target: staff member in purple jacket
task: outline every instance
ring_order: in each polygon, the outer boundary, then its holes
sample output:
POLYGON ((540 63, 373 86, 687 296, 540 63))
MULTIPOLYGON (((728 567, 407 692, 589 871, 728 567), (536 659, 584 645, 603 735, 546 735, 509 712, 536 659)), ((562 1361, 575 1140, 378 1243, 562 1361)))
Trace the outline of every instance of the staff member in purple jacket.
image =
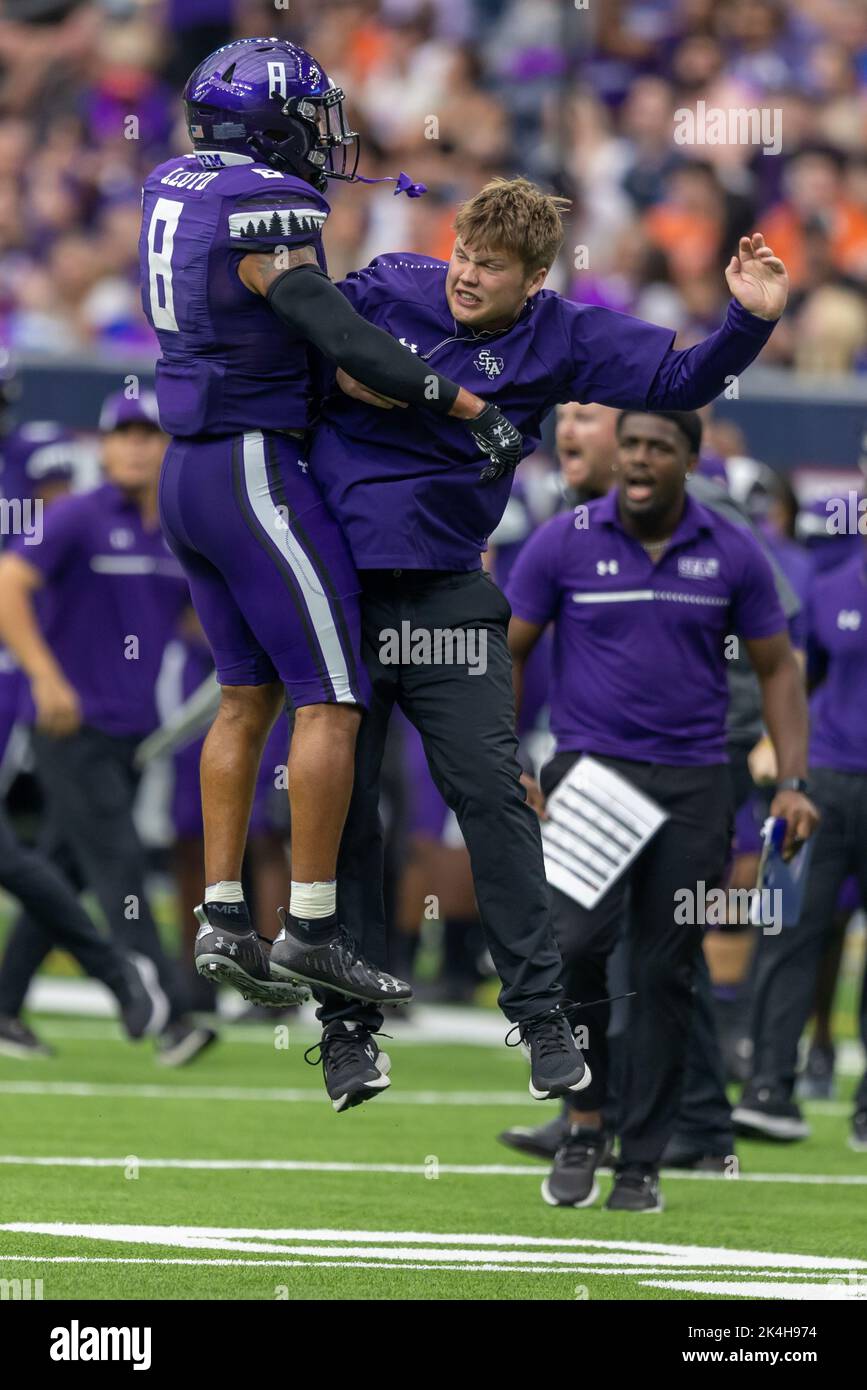
MULTIPOLYGON (((79 880, 94 891, 110 928, 123 946, 153 960, 171 1007, 168 1025, 161 1037, 160 1059, 171 1066, 190 1061, 216 1036, 186 1019, 173 968, 162 951, 145 890, 145 856, 132 816, 137 780, 132 761, 136 743, 156 726, 155 685, 165 649, 189 603, 188 586, 160 531, 157 514, 157 483, 165 443, 152 392, 130 401, 120 392, 106 399, 100 421, 106 482, 96 490, 59 501, 45 514, 40 544, 16 543, 0 560, 0 635, 29 679, 34 712, 33 750, 46 805, 45 852, 68 858, 79 880)), ((34 922, 20 921, 13 931, 0 974, 0 1015, 18 1016, 32 977, 54 942, 34 922)))
MULTIPOLYGON (((480 553, 503 515, 512 483, 509 473, 487 483, 459 425, 447 418, 427 419, 422 411, 368 409, 378 398, 341 377, 344 389, 327 400, 309 457, 311 470, 347 538, 361 579, 364 660, 374 691, 358 740, 355 787, 342 845, 337 884, 341 911, 369 958, 385 964, 386 947, 381 885, 382 838, 377 815, 379 772, 390 711, 396 702, 420 732, 435 782, 458 820, 470 854, 482 924, 503 987, 499 1003, 530 1050, 534 1097, 560 1096, 584 1086, 588 1078, 561 1001, 561 962, 554 937, 538 827, 519 780, 507 632, 509 604, 480 567, 480 553), (486 669, 435 658, 438 635, 455 633, 486 646, 486 669), (385 633, 427 636, 433 660, 392 653, 383 645, 385 633)), ((725 274, 733 297, 723 327, 689 350, 674 350, 672 331, 609 310, 572 303, 542 286, 561 245, 563 200, 550 197, 525 179, 494 179, 462 207, 456 221, 457 240, 449 264, 409 253, 384 255, 342 282, 341 289, 359 313, 400 340, 410 353, 500 404, 524 437, 524 453, 537 447, 544 418, 559 402, 590 401, 639 409, 688 408, 709 401, 758 355, 786 303, 786 269, 759 234, 742 238, 725 274)), ((340 1108, 374 1096, 384 1087, 373 1037, 382 1013, 329 995, 320 1012, 329 1041, 349 1023, 338 1071, 340 1108)))
MULTIPOLYGON (((631 866, 591 911, 557 894, 559 911, 569 915, 570 976, 579 999, 592 1002, 606 996, 606 963, 620 936, 627 893, 631 988, 636 992, 625 1037, 619 1122, 621 1156, 607 1207, 625 1211, 661 1211, 657 1165, 678 1118, 692 1005, 692 988, 702 940, 698 914, 686 924, 675 910, 682 889, 697 895, 721 882, 730 840, 731 787, 726 754, 726 635, 740 634, 760 683, 765 721, 776 750, 781 781, 771 810, 788 821, 787 842, 810 835, 818 817, 804 790, 808 706, 769 563, 753 536, 686 495, 686 477, 697 464, 702 424, 695 413, 623 411, 618 422, 617 488, 578 515, 565 512, 538 530, 516 561, 508 591, 513 613, 509 637, 519 689, 521 668, 548 623, 555 625, 550 719, 558 750, 540 777, 546 797, 583 753, 591 755, 656 801, 669 817, 631 866)), ((574 1125, 542 1193, 552 1205, 589 1206, 598 1196, 595 1174, 603 1149, 602 1107, 606 1098, 608 1005, 599 1005, 581 1014, 589 1029, 590 1087, 571 1099, 574 1125)))
MULTIPOLYGON (((799 1040, 812 1010, 820 961, 830 931, 841 886, 850 874, 856 875, 862 903, 867 901, 867 594, 867 558, 863 548, 838 568, 816 575, 808 592, 807 615, 809 673, 818 686, 811 704, 810 791, 822 814, 812 858, 801 916, 796 927, 760 939, 755 975, 752 1031, 754 1047, 754 1074, 732 1116, 739 1131, 754 1137, 793 1140, 807 1137, 810 1131, 793 1096, 799 1040)), ((867 1150, 867 1072, 856 1091, 850 1143, 856 1149, 867 1150)), ((862 1042, 867 1046, 867 986, 861 991, 860 1024, 862 1042)))

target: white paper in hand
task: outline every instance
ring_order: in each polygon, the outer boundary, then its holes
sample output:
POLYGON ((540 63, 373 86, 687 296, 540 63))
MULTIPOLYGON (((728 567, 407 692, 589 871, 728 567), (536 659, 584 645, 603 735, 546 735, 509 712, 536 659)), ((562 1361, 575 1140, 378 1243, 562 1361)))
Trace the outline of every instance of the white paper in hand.
POLYGON ((549 882, 585 908, 593 909, 649 841, 668 817, 662 808, 621 776, 591 757, 583 756, 547 799, 548 820, 541 822, 546 871, 549 882))

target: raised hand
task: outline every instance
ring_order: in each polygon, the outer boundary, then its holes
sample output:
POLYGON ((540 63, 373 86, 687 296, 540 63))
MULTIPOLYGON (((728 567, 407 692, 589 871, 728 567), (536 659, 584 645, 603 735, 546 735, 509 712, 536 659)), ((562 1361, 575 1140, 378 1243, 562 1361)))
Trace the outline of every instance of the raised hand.
POLYGON ((726 280, 732 296, 749 312, 768 321, 774 321, 780 317, 785 307, 788 294, 788 275, 784 264, 765 243, 761 232, 739 238, 738 253, 733 256, 726 269, 726 280))

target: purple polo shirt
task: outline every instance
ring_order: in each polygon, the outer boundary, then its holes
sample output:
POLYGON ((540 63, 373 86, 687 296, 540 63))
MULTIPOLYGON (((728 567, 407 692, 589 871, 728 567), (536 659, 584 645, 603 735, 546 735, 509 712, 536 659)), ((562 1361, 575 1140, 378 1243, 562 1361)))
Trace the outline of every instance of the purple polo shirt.
POLYGON ((736 633, 745 638, 764 638, 787 629, 770 565, 752 534, 687 496, 684 514, 663 557, 655 564, 620 522, 615 491, 581 509, 556 516, 534 533, 517 559, 506 590, 515 616, 535 624, 554 623, 550 724, 560 751, 569 750, 671 765, 706 765, 726 762, 725 722, 728 700, 725 636, 736 633))
POLYGON ((188 585, 158 526, 145 530, 137 507, 116 487, 108 483, 92 491, 57 501, 44 515, 42 543, 28 546, 18 537, 12 547, 44 576, 44 585, 37 599, 42 634, 82 703, 83 723, 113 735, 144 735, 156 727, 155 685, 167 643, 174 634, 181 613, 190 601, 188 585))
POLYGON ((808 593, 807 604, 808 648, 812 667, 824 666, 825 677, 811 701, 812 724, 810 750, 810 764, 853 773, 867 774, 867 605, 867 557, 862 543, 861 552, 835 569, 815 577, 808 593))

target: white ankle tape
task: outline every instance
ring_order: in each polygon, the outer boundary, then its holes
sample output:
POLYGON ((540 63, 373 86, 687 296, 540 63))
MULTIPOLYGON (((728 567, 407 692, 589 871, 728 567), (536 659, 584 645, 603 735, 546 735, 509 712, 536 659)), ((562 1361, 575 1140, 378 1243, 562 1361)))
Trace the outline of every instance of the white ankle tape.
POLYGON ((289 909, 290 915, 304 920, 323 918, 333 915, 336 911, 336 879, 331 881, 307 883, 291 882, 290 904, 289 909))
POLYGON ((238 881, 220 881, 214 884, 207 885, 204 899, 205 903, 213 902, 218 903, 244 903, 242 884, 238 881))

